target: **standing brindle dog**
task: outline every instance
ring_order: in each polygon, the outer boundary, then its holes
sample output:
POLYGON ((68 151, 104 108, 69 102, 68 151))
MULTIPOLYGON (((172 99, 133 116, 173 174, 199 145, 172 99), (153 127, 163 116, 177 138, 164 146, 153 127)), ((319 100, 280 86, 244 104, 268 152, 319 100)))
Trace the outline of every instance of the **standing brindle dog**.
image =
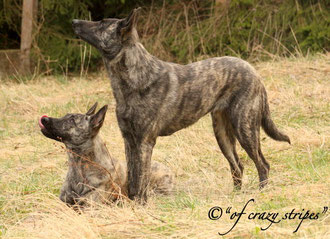
POLYGON ((146 187, 150 179, 150 164, 152 152, 158 136, 166 136, 191 125, 211 111, 215 136, 222 152, 229 162, 235 187, 240 189, 242 184, 243 166, 236 152, 235 146, 236 138, 253 161, 258 171, 261 188, 267 184, 270 165, 263 156, 260 145, 260 125, 266 133, 275 140, 290 142, 289 137, 279 131, 271 119, 266 92, 260 77, 252 66, 243 60, 233 57, 220 57, 212 58, 186 65, 181 65, 162 61, 148 53, 140 42, 136 29, 137 16, 140 9, 134 9, 126 19, 105 19, 101 21, 95 21, 73 20, 73 27, 75 34, 85 41, 97 48, 102 54, 110 78, 114 96, 117 102, 116 111, 118 122, 124 139, 128 171, 128 194, 131 199, 136 198, 143 202, 147 200, 146 187))

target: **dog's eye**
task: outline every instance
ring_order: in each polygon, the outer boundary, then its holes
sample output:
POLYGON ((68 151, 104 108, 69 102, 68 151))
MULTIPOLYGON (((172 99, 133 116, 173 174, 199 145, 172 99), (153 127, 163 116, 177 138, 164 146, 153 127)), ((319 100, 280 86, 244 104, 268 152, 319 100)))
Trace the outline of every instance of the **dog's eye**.
POLYGON ((75 122, 74 118, 70 118, 70 123, 75 124, 75 122))
POLYGON ((106 21, 102 20, 100 22, 101 27, 106 27, 107 23, 106 21))

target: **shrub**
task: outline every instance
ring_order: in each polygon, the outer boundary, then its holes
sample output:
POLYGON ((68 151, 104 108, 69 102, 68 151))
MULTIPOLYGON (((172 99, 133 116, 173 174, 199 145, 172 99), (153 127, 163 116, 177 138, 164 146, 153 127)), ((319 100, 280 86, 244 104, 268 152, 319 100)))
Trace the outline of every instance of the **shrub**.
MULTIPOLYGON (((304 55, 308 53, 329 51, 330 28, 329 26, 330 6, 327 0, 230 0, 228 6, 214 4, 218 1, 211 0, 203 1, 162 1, 158 0, 150 1, 116 0, 65 0, 61 1, 51 0, 39 0, 38 18, 33 47, 34 58, 40 62, 43 70, 49 73, 74 72, 81 72, 87 69, 94 70, 100 65, 101 56, 94 48, 79 40, 74 36, 71 25, 72 19, 77 18, 99 20, 105 17, 124 17, 133 7, 143 6, 138 28, 142 41, 151 53, 156 55, 162 59, 181 63, 185 63, 212 56, 233 55, 250 60, 267 59, 274 56, 304 55)), ((4 7, 0 11, 0 48, 19 48, 20 17, 22 0, 0 0, 0 5, 4 7)))

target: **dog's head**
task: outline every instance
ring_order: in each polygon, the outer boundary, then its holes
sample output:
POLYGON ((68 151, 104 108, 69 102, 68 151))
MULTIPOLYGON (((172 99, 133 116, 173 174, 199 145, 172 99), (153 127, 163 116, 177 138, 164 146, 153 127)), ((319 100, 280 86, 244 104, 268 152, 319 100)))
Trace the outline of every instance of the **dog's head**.
POLYGON ((74 19, 72 22, 73 29, 76 35, 80 37, 83 40, 97 48, 107 59, 111 60, 115 58, 121 51, 125 45, 134 43, 138 40, 138 36, 135 27, 137 20, 138 13, 141 8, 137 8, 132 11, 126 18, 122 19, 118 19, 112 18, 104 19, 100 21, 89 21, 74 19))
POLYGON ((88 111, 86 114, 68 114, 61 118, 54 118, 43 115, 39 120, 39 124, 41 131, 46 137, 62 142, 67 146, 72 147, 76 147, 81 145, 94 138, 98 133, 103 124, 107 109, 107 105, 103 106, 96 114, 95 111, 97 106, 96 102, 88 111))

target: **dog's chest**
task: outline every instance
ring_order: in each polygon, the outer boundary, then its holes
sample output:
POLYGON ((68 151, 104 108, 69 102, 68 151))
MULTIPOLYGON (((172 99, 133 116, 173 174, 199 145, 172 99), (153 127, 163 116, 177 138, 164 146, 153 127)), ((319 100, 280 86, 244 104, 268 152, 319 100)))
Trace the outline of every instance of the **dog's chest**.
POLYGON ((83 187, 99 187, 99 186, 107 181, 107 174, 103 172, 100 168, 88 162, 77 162, 75 166, 70 168, 69 171, 70 176, 69 177, 71 182, 71 186, 77 193, 82 190, 80 189, 83 187))

